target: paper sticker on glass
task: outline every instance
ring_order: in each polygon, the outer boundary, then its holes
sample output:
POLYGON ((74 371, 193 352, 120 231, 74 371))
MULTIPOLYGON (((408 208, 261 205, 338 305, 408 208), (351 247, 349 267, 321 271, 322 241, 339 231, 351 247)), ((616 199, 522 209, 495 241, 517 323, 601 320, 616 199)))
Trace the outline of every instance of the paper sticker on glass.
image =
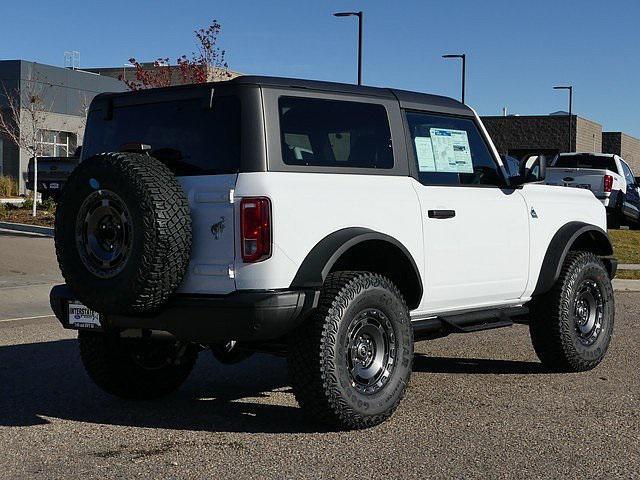
POLYGON ((467 132, 462 130, 431 128, 430 131, 433 154, 435 161, 435 171, 439 172, 456 173, 473 173, 473 165, 467 132))
POLYGON ((415 137, 414 140, 418 162, 419 172, 436 172, 435 159, 431 139, 430 137, 415 137))

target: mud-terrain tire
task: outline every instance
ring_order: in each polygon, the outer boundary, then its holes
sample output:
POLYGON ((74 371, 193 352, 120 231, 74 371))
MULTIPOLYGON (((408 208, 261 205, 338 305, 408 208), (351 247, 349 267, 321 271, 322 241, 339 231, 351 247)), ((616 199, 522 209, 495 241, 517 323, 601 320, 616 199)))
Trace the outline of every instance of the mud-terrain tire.
POLYGON ((190 257, 192 234, 188 201, 179 183, 169 169, 157 159, 146 155, 133 153, 107 153, 95 156, 80 163, 69 178, 56 212, 55 227, 55 244, 58 261, 65 281, 80 301, 93 310, 108 314, 137 314, 156 310, 165 303, 184 277, 190 257))
POLYGON ((169 340, 161 340, 134 338, 120 338, 117 333, 104 332, 79 331, 80 356, 87 374, 105 392, 122 398, 144 400, 164 396, 178 389, 188 377, 197 359, 198 349, 194 344, 183 344, 169 340))
POLYGON ((551 370, 574 372, 585 371, 595 368, 603 359, 609 346, 613 333, 615 310, 613 289, 608 273, 602 261, 591 252, 573 251, 568 254, 564 262, 559 279, 550 291, 534 299, 530 304, 531 315, 529 327, 534 350, 545 367, 551 370))
POLYGON ((323 287, 318 307, 310 319, 302 324, 290 339, 288 362, 290 378, 297 401, 310 418, 341 429, 360 429, 374 426, 388 419, 396 409, 404 395, 410 379, 413 359, 413 332, 407 306, 398 288, 386 277, 366 272, 336 272, 328 275, 323 287))

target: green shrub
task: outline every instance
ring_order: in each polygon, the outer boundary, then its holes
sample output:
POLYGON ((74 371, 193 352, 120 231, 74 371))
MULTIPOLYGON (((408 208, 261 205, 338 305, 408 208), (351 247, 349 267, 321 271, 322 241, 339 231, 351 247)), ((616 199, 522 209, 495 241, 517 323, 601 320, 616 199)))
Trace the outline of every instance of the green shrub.
POLYGON ((9 176, 4 176, 0 175, 0 197, 7 197, 16 196, 18 192, 17 185, 13 178, 9 176))
POLYGON ((33 206, 33 197, 30 195, 26 197, 23 203, 21 208, 27 209, 31 210, 33 206))
POLYGON ((45 211, 49 213, 54 214, 56 210, 56 203, 52 198, 48 198, 42 202, 41 208, 45 211))
POLYGON ((0 219, 4 218, 7 214, 8 210, 6 204, 2 203, 0 203, 0 219))

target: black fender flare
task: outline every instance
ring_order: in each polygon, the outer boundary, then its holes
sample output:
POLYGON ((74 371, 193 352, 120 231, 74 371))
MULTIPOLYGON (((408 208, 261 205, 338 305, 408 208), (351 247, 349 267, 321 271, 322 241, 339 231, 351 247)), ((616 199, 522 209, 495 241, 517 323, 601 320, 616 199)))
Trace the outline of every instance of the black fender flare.
POLYGON ((572 221, 562 226, 551 239, 543 260, 537 283, 532 296, 540 295, 550 290, 560 276, 563 264, 568 253, 577 240, 582 236, 586 234, 591 236, 591 240, 596 247, 594 253, 600 256, 608 256, 613 254, 613 247, 611 242, 607 233, 599 227, 582 222, 576 221, 572 221))
POLYGON ((398 248, 404 255, 412 267, 419 284, 419 298, 422 298, 423 286, 420 272, 413 257, 406 247, 398 240, 388 235, 363 227, 349 227, 331 233, 318 242, 307 255, 300 266, 291 284, 291 288, 300 289, 321 287, 330 271, 342 254, 358 244, 366 241, 375 240, 386 242, 398 248))

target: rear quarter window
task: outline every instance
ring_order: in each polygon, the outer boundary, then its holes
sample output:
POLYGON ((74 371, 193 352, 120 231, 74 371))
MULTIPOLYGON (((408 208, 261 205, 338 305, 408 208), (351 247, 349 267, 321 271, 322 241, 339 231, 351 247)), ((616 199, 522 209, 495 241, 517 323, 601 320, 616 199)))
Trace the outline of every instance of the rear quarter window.
POLYGON ((387 113, 385 107, 381 105, 355 102, 294 97, 280 97, 279 102, 279 114, 283 163, 290 165, 347 168, 361 168, 392 169, 394 164, 391 135, 387 113))
POLYGON ((240 159, 240 100, 235 96, 215 97, 212 108, 206 108, 200 99, 174 101, 125 106, 114 108, 112 118, 106 120, 104 110, 93 110, 89 114, 83 149, 83 158, 88 158, 98 153, 120 151, 125 144, 145 144, 150 146, 150 154, 165 163, 178 176, 236 173, 239 169, 240 159))

